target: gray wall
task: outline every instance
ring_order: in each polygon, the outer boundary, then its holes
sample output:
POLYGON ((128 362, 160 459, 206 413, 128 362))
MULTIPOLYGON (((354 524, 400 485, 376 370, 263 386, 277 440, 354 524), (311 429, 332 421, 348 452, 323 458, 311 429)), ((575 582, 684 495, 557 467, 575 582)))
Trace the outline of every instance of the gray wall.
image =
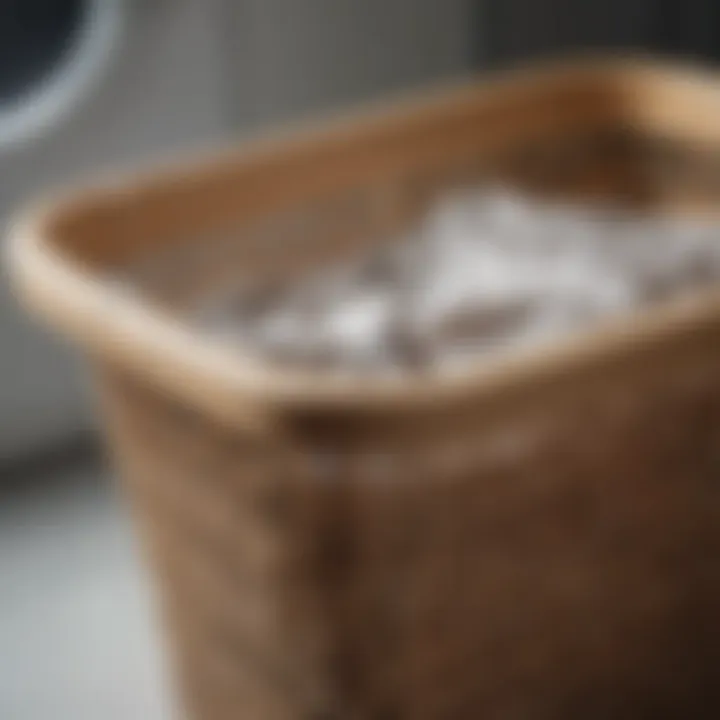
MULTIPOLYGON (((226 0, 142 0, 134 4, 128 36, 114 70, 85 104, 47 139, 12 154, 0 156, 0 216, 7 218, 30 198, 53 187, 63 185, 108 166, 129 165, 185 146, 227 134, 226 94, 222 85, 222 14, 226 0)), ((77 371, 74 354, 28 321, 17 307, 4 276, 0 275, 0 468, 5 457, 60 441, 88 427, 91 421, 82 373, 77 371)))
POLYGON ((233 109, 236 122, 241 126, 256 125, 305 114, 468 73, 472 63, 474 37, 472 0, 248 0, 234 4, 228 26, 236 42, 232 43, 230 62, 236 75, 233 109))

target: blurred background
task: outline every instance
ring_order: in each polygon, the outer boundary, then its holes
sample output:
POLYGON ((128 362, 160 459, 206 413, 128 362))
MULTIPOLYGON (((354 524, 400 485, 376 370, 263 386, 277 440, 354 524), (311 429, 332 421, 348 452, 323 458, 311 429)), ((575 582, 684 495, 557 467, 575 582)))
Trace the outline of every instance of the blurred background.
MULTIPOLYGON (((9 223, 16 209, 42 193, 84 180, 88 176, 232 139, 273 124, 526 59, 590 48, 630 48, 715 59, 720 51, 720 6, 713 0, 607 0, 601 4, 563 0, 0 0, 0 218, 9 223)), ((101 463, 85 372, 72 352, 24 319, 3 275, 0 279, 0 675, 0 718, 11 720, 52 717, 61 720, 167 717, 169 710, 163 672, 152 630, 152 611, 123 512, 101 463)))

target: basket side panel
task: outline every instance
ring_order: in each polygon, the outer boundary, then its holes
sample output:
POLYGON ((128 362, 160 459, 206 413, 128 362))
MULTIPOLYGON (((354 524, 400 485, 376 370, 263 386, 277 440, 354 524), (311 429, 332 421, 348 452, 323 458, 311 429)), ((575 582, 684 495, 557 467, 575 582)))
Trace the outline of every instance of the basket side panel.
POLYGON ((435 423, 421 422, 392 435, 386 427, 314 427, 299 434, 303 450, 290 455, 227 431, 117 373, 106 373, 104 384, 112 436, 160 587, 182 688, 200 720, 315 717, 444 719, 449 718, 655 718, 715 717, 720 707, 720 619, 718 462, 720 458, 720 383, 717 352, 699 336, 683 350, 588 383, 580 375, 563 381, 577 392, 550 388, 540 404, 521 403, 489 422, 465 412, 435 423))
POLYGON ((179 689, 194 717, 205 720, 242 717, 251 720, 288 720, 318 716, 338 702, 325 674, 328 630, 316 611, 318 593, 308 559, 314 554, 301 532, 318 525, 323 496, 299 491, 279 450, 222 429, 199 414, 130 379, 124 373, 105 368, 102 374, 100 388, 112 448, 157 587, 179 689))
POLYGON ((569 401, 516 412, 490 427, 463 418, 453 425, 448 419, 434 438, 406 437, 398 448, 376 433, 348 439, 340 472, 347 481, 343 521, 350 541, 344 548, 344 571, 326 585, 327 616, 332 618, 338 652, 334 666, 346 696, 364 717, 442 718, 657 718, 714 717, 720 708, 720 618, 718 460, 720 456, 720 388, 716 353, 703 353, 671 365, 658 361, 655 370, 622 375, 569 396, 569 401))

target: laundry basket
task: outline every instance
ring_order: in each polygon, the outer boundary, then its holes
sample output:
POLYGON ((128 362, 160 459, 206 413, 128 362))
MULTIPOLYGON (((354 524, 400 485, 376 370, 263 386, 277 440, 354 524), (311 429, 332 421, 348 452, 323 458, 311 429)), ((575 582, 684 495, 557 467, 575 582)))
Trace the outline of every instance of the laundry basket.
POLYGON ((187 312, 205 292, 249 271, 256 276, 293 274, 398 235, 440 190, 489 180, 515 184, 531 194, 628 202, 655 212, 713 213, 720 195, 720 87, 710 73, 640 61, 585 61, 505 74, 398 104, 139 177, 110 181, 25 215, 13 226, 12 261, 18 291, 30 305, 80 343, 93 358, 110 441, 157 581, 180 691, 196 720, 451 719, 493 720, 718 717, 720 703, 720 294, 706 291, 626 317, 543 350, 525 351, 447 379, 413 373, 401 377, 350 379, 256 362, 213 341, 188 323, 187 312), (171 277, 129 288, 117 279, 152 260, 171 277))

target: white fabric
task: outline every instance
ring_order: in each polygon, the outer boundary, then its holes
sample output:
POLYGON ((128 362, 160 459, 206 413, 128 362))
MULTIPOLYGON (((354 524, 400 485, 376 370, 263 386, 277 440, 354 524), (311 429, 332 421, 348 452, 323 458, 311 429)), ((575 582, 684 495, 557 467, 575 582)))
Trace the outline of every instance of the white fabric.
POLYGON ((396 370, 420 365, 441 370, 461 367, 488 353, 545 342, 650 301, 659 300, 715 281, 720 275, 720 249, 717 225, 693 221, 634 216, 610 210, 542 205, 507 192, 466 189, 446 197, 433 207, 412 236, 387 249, 342 267, 330 267, 312 277, 298 279, 294 287, 277 288, 267 309, 253 314, 237 312, 238 302, 217 303, 213 321, 204 320, 205 326, 249 352, 264 354, 279 360, 347 370, 396 370))

